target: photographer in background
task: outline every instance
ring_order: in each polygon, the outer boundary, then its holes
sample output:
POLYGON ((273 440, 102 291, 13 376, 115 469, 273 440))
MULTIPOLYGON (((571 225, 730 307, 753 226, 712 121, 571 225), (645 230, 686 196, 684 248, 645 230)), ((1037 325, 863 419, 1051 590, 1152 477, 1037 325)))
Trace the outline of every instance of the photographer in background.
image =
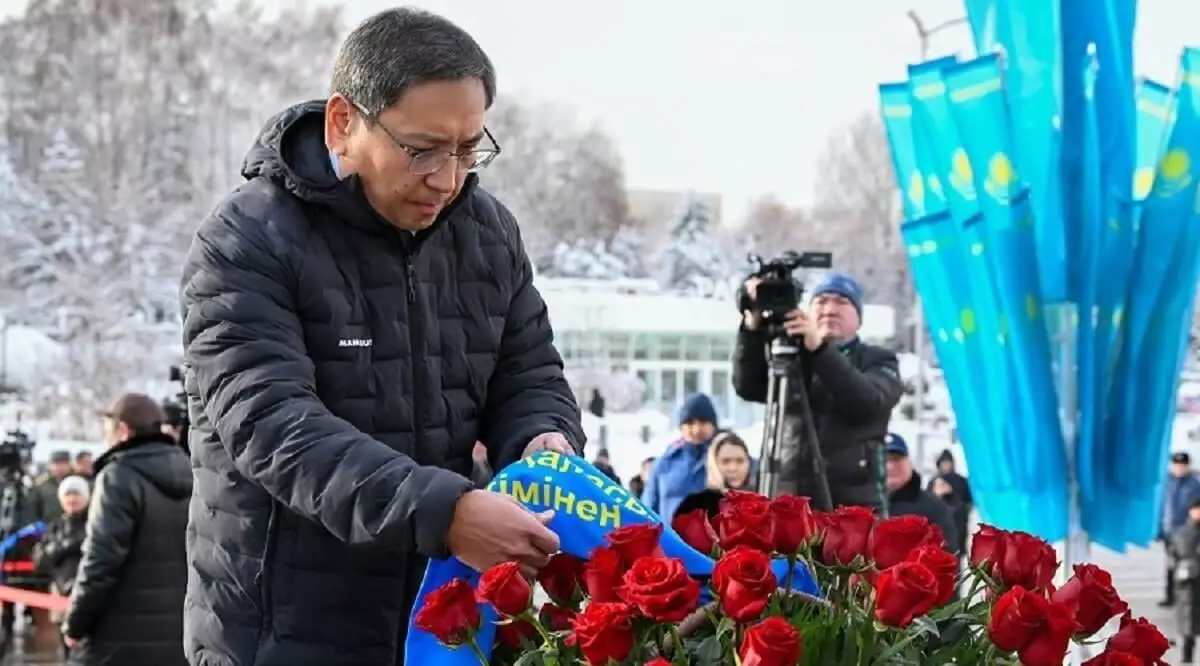
MULTIPOLYGON (((821 455, 824 459, 830 494, 834 506, 855 505, 873 507, 882 515, 886 514, 882 443, 889 430, 889 418, 903 391, 895 353, 863 342, 857 336, 862 323, 862 289, 855 280, 845 274, 831 273, 813 290, 809 310, 791 310, 784 318, 784 332, 802 345, 801 377, 791 378, 791 386, 805 385, 821 455)), ((770 341, 758 309, 744 309, 733 358, 732 378, 735 392, 746 401, 766 402, 769 371, 766 349, 770 341)), ((812 478, 812 462, 804 460, 800 438, 804 428, 802 412, 795 396, 786 396, 790 406, 784 417, 785 441, 781 442, 781 482, 811 497, 818 479, 812 478)), ((759 278, 745 281, 746 301, 753 306, 759 278)))

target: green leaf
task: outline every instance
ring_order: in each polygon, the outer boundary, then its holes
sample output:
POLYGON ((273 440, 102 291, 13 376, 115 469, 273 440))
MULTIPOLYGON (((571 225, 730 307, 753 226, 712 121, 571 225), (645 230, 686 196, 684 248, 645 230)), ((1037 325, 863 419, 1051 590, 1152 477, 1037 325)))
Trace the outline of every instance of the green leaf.
POLYGON ((927 616, 921 616, 914 619, 912 625, 921 636, 930 636, 936 638, 940 638, 940 630, 938 624, 932 619, 927 616))
POLYGON ((526 652, 519 658, 514 666, 546 666, 544 655, 541 651, 529 651, 531 652, 526 652))
POLYGON ((725 653, 723 645, 719 637, 713 636, 706 639, 700 643, 696 650, 697 666, 725 666, 725 653))

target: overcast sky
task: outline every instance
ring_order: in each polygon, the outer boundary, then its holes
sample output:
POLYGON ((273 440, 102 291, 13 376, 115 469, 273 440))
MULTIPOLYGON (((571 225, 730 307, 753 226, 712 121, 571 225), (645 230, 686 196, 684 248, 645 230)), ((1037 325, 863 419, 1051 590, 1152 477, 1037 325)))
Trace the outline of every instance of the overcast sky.
MULTIPOLYGON (((585 122, 598 122, 614 136, 624 157, 630 187, 714 191, 723 194, 727 214, 737 217, 751 200, 767 192, 794 203, 810 202, 819 172, 815 160, 825 138, 841 124, 876 106, 876 84, 902 78, 905 66, 918 55, 918 39, 904 12, 914 8, 929 25, 962 15, 962 0, 836 0, 832 2, 785 0, 607 0, 601 4, 554 0, 425 0, 413 3, 448 16, 472 32, 497 64, 501 92, 569 107, 585 122)), ((1137 72, 1171 85, 1175 79, 1179 53, 1185 43, 1200 45, 1200 0, 1140 0, 1137 72)), ((934 38, 934 52, 973 55, 965 26, 946 30, 934 38)), ((349 0, 345 14, 351 23, 398 3, 383 0, 349 0)), ((0 15, 23 8, 24 0, 0 0, 0 15)))

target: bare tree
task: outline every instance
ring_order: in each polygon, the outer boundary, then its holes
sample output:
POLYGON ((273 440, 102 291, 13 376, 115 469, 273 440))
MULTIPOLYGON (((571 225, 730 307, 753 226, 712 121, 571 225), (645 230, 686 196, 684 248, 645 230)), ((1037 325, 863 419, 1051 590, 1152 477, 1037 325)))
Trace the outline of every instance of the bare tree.
POLYGON ((861 282, 870 302, 893 306, 896 310, 899 326, 903 326, 911 315, 914 293, 906 252, 899 233, 901 213, 887 139, 881 124, 872 112, 853 121, 829 139, 819 158, 820 179, 817 185, 816 207, 813 212, 813 229, 819 239, 827 240, 834 255, 835 267, 853 275, 861 282))
POLYGON ((482 176, 483 184, 513 211, 522 227, 524 241, 530 255, 538 266, 552 265, 555 249, 563 242, 608 245, 630 221, 621 160, 609 137, 598 128, 580 129, 563 109, 547 106, 527 106, 503 97, 489 114, 488 123, 503 149, 501 156, 482 176))
POLYGON ((20 260, 20 270, 3 270, 0 279, 15 297, 8 303, 19 319, 47 331, 65 345, 69 359, 47 400, 66 436, 88 433, 96 406, 122 390, 145 387, 180 355, 177 305, 178 269, 195 225, 238 178, 238 162, 267 117, 285 105, 322 94, 328 80, 325 72, 342 30, 336 10, 289 9, 269 19, 247 1, 219 13, 208 0, 33 0, 24 15, 0 23, 0 128, 12 151, 14 170, 31 204, 5 222, 0 237, 20 260))

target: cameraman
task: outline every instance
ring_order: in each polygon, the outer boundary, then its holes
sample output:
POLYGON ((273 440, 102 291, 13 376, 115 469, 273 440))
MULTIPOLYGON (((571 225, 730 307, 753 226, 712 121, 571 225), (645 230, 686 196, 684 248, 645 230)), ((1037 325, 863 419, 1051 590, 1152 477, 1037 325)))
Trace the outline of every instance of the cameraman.
MULTIPOLYGON (((885 476, 882 443, 889 430, 889 418, 903 391, 895 353, 860 341, 857 335, 862 323, 862 289, 852 277, 832 272, 813 291, 808 312, 797 309, 785 315, 784 332, 801 344, 803 350, 796 377, 789 377, 789 386, 804 382, 834 506, 859 505, 875 508, 881 515, 885 513, 885 476)), ((733 358, 732 379, 736 393, 747 401, 766 402, 769 379, 767 347, 770 342, 759 311, 753 309, 744 311, 733 358)), ((812 474, 813 464, 803 458, 803 413, 798 403, 799 391, 794 389, 785 397, 784 440, 779 445, 781 461, 779 491, 813 497, 817 481, 812 474)), ((754 304, 759 278, 751 278, 744 284, 749 303, 754 304)))

